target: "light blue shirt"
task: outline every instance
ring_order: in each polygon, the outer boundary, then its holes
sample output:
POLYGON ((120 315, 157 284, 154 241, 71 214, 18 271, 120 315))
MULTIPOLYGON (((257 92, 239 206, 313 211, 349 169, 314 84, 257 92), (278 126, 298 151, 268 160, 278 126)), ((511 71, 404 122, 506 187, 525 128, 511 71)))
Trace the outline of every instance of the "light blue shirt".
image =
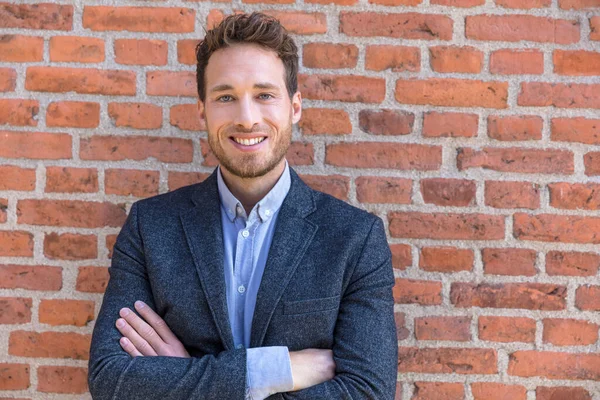
POLYGON ((220 169, 217 173, 218 187, 221 204, 221 216, 223 232, 224 254, 224 272, 229 320, 236 348, 247 347, 247 399, 261 400, 275 393, 289 391, 294 387, 288 348, 284 346, 249 348, 251 328, 257 295, 271 244, 279 211, 291 185, 289 167, 286 162, 284 172, 269 193, 254 206, 248 216, 241 203, 231 192, 223 180, 220 169))

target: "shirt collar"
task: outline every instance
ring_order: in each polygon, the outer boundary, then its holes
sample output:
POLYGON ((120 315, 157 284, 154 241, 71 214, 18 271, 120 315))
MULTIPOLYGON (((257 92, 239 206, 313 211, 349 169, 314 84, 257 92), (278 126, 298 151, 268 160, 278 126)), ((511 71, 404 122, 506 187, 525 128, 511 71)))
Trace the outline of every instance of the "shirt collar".
MULTIPOLYGON (((270 218, 278 211, 289 191, 291 184, 291 179, 289 170, 289 166, 286 159, 284 171, 281 176, 273 188, 255 205, 250 214, 255 210, 263 223, 270 218)), ((237 217, 248 218, 241 203, 231 192, 224 181, 219 166, 217 169, 217 181, 220 200, 223 208, 229 220, 233 223, 237 217)))

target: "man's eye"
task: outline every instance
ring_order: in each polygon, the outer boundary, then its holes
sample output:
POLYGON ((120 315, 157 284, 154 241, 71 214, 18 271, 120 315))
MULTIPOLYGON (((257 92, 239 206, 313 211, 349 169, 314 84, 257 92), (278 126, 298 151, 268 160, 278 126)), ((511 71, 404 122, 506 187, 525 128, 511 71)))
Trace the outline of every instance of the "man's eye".
POLYGON ((232 100, 233 100, 232 96, 228 95, 224 95, 217 98, 217 101, 222 102, 228 102, 232 100))
POLYGON ((274 96, 268 93, 263 93, 258 96, 261 100, 268 100, 274 98, 274 96))

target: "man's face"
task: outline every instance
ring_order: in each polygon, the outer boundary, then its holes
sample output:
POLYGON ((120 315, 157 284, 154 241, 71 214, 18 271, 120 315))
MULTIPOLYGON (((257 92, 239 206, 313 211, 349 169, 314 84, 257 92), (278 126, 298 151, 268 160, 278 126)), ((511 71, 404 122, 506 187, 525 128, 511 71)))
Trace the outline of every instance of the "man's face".
POLYGON ((205 71, 205 80, 206 94, 204 103, 199 102, 200 117, 205 119, 210 147, 222 166, 234 175, 244 178, 261 177, 284 163, 284 157, 291 142, 292 124, 299 121, 301 113, 301 97, 298 91, 290 100, 285 83, 285 67, 275 52, 252 44, 239 44, 213 52, 205 71))

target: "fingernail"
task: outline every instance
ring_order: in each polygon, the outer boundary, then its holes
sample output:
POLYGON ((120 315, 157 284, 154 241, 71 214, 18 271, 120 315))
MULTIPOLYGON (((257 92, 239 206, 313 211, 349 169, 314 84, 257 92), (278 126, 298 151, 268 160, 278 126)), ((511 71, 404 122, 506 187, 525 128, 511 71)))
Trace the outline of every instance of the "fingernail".
POLYGON ((121 327, 125 326, 125 321, 122 319, 118 319, 116 325, 118 326, 116 327, 123 328, 121 327))
POLYGON ((141 301, 137 300, 134 304, 137 309, 141 309, 145 307, 145 303, 141 301))
POLYGON ((128 308, 124 308, 120 310, 120 314, 121 316, 125 316, 129 315, 130 311, 128 308))
POLYGON ((120 341, 123 345, 127 345, 128 343, 128 339, 124 337, 123 336, 120 340, 120 341))

